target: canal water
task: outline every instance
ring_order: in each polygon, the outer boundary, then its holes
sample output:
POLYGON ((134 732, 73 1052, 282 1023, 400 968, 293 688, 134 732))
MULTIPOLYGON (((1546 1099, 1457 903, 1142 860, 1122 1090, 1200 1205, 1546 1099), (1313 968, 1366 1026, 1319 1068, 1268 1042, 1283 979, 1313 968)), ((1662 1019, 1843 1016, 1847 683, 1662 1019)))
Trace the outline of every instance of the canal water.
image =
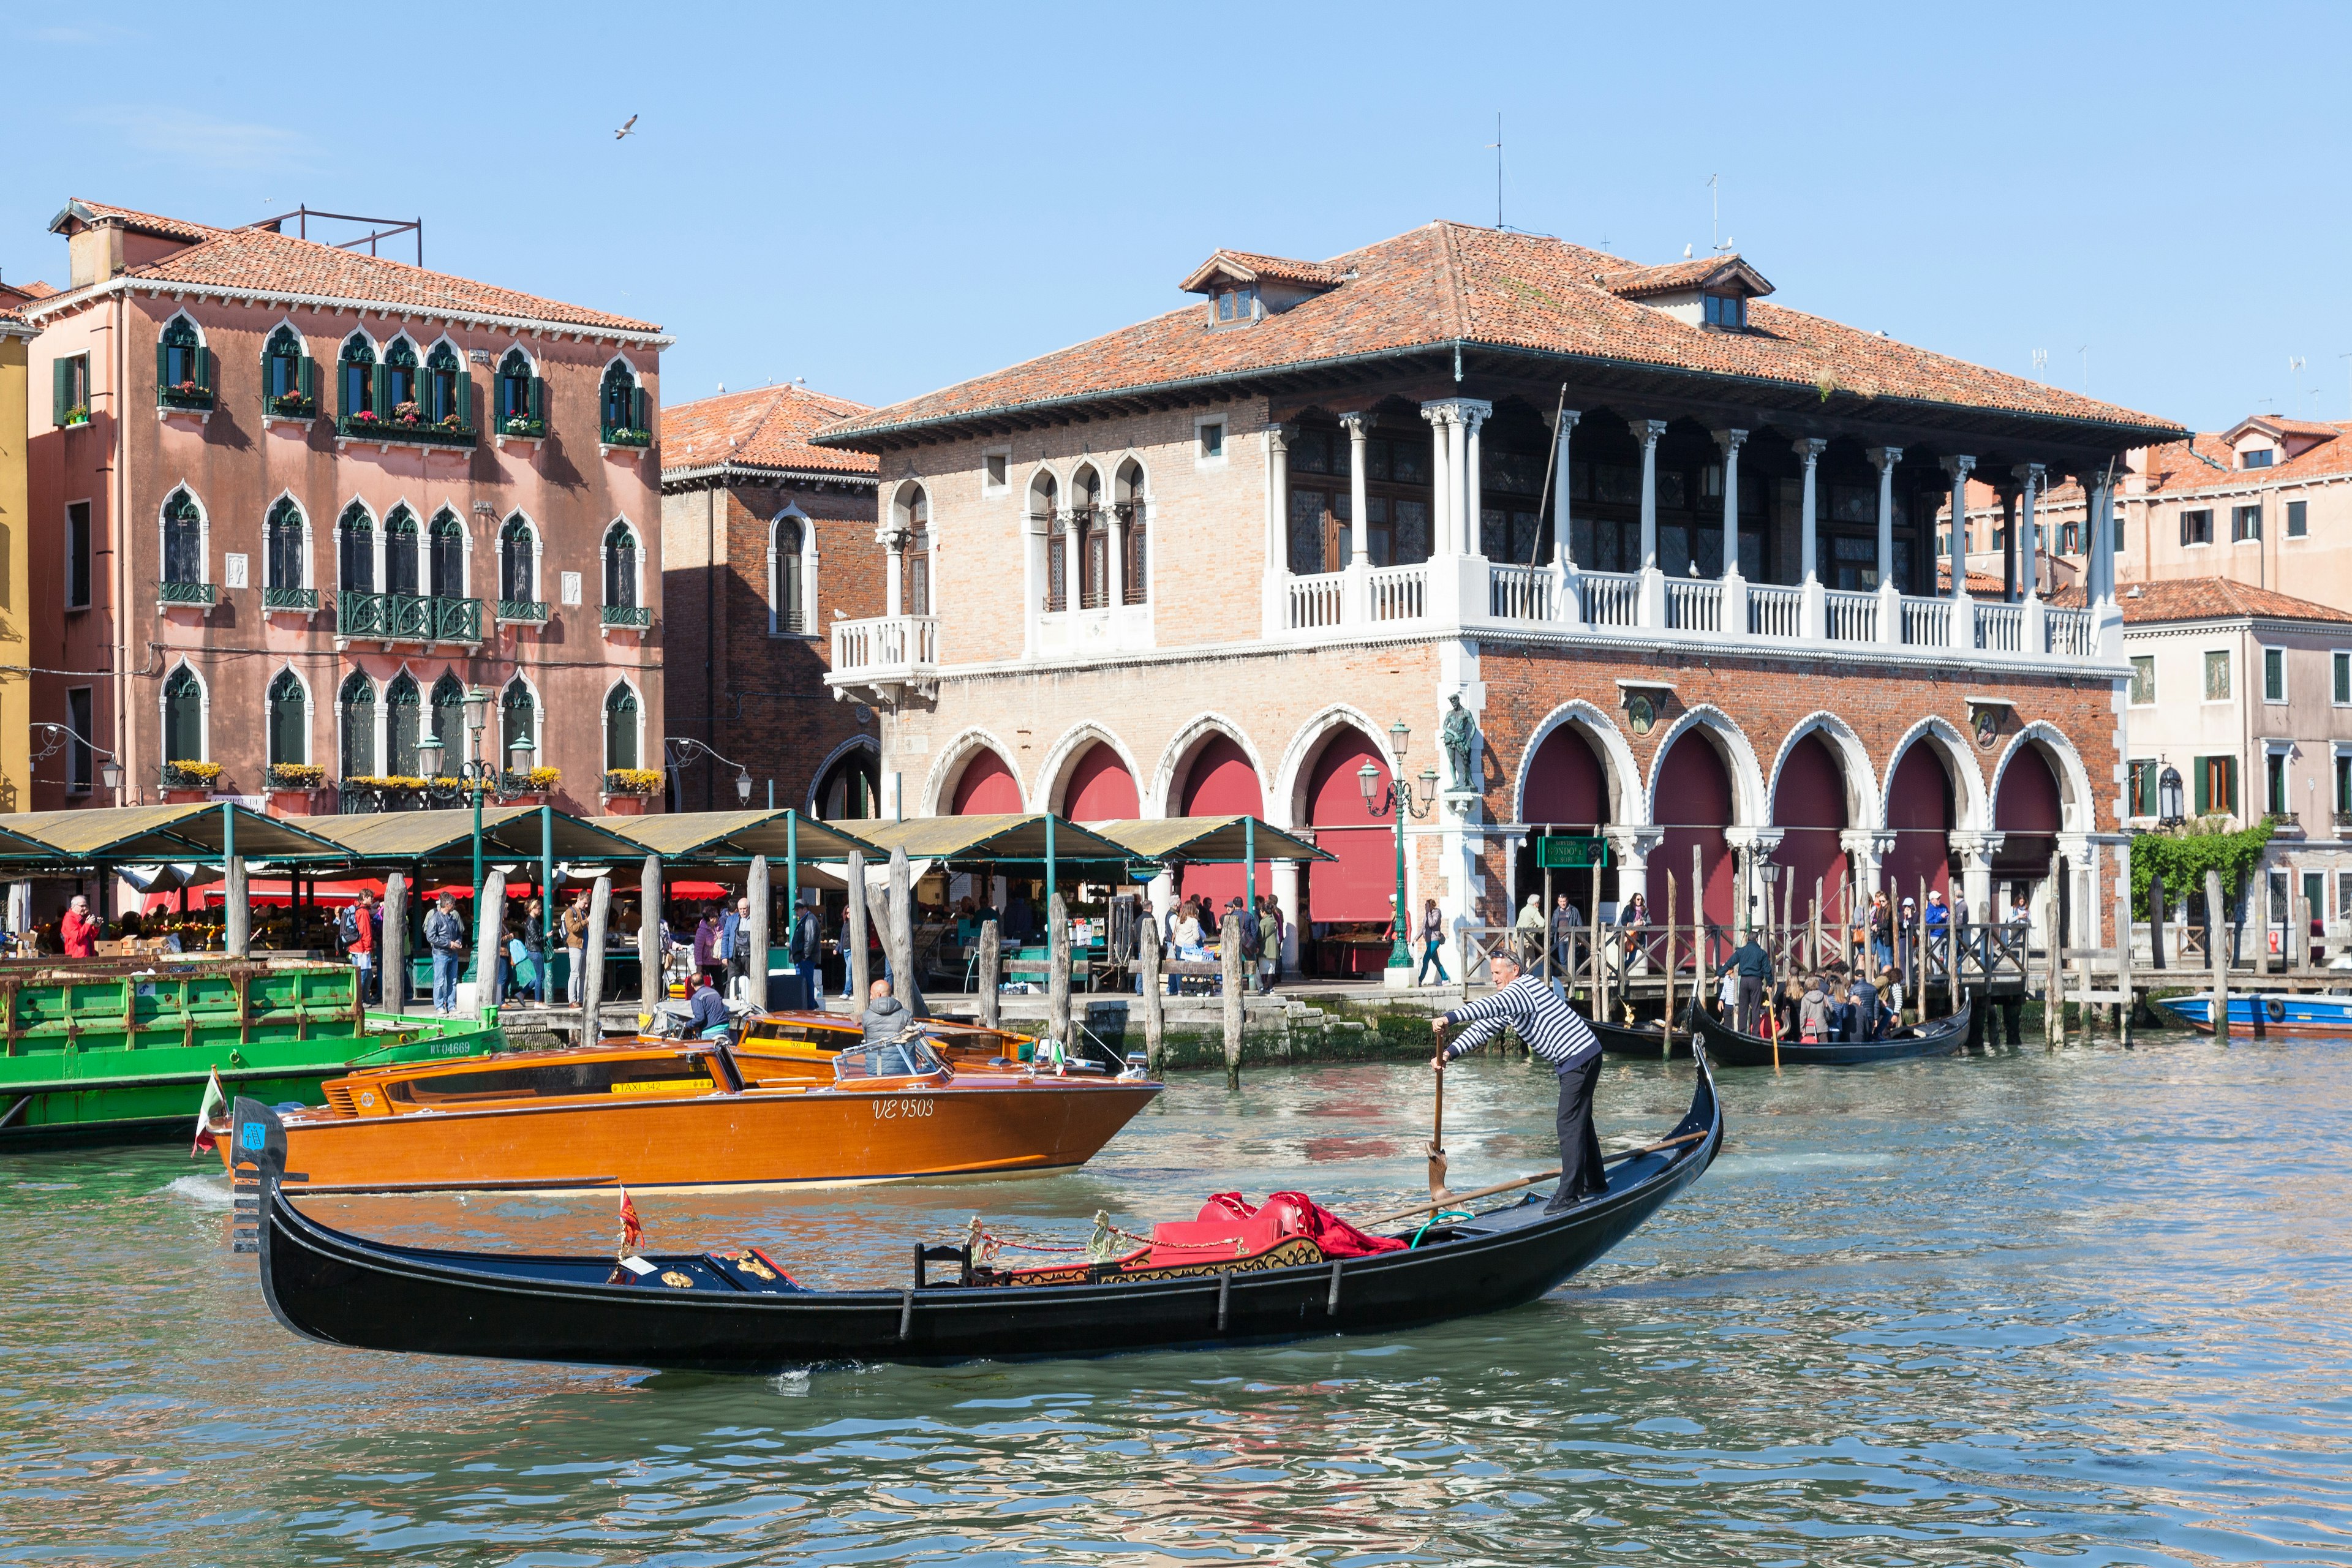
MULTIPOLYGON (((666 1375, 344 1352, 294 1339, 266 1316, 247 1260, 226 1251, 226 1192, 173 1147, 13 1154, 0 1163, 7 1264, 0 1301, 0 1563, 664 1564, 1545 1564, 1634 1559, 1757 1564, 2345 1563, 2352 1560, 2352 1331, 2347 1331, 2352 1047, 2168 1041, 1850 1068, 1725 1073, 1730 1147, 1710 1173, 1596 1268, 1534 1306, 1417 1333, 1266 1349, 922 1369, 854 1366, 769 1379, 666 1375)), ((1186 1076, 1083 1173, 1043 1181, 719 1200, 641 1198, 652 1247, 756 1242, 822 1282, 898 1281, 910 1237, 947 1237, 975 1208, 1029 1236, 1078 1237, 1098 1206, 1133 1225, 1189 1215, 1209 1191, 1298 1188, 1356 1212, 1411 1199, 1423 1184, 1426 1070, 1363 1066, 1258 1072, 1234 1096, 1213 1076, 1186 1076)), ((610 1201, 348 1199, 325 1212, 375 1235, 541 1247, 610 1245, 610 1201)), ((1543 1167, 1551 1157, 1549 1079, 1522 1065, 1477 1058, 1451 1076, 1447 1121, 1456 1186, 1543 1167)), ((1664 1128, 1688 1103, 1690 1066, 1611 1063, 1601 1091, 1605 1139, 1664 1128)))

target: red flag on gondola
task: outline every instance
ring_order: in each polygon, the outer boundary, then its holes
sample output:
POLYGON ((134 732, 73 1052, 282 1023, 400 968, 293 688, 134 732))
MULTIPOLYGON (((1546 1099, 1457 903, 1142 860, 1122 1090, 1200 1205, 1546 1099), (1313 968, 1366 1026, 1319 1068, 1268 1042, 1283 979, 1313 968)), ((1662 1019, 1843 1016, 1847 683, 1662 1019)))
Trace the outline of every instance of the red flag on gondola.
POLYGON ((619 1218, 623 1228, 621 1251, 624 1256, 635 1254, 640 1247, 643 1237, 643 1226, 625 1185, 620 1188, 619 1218))

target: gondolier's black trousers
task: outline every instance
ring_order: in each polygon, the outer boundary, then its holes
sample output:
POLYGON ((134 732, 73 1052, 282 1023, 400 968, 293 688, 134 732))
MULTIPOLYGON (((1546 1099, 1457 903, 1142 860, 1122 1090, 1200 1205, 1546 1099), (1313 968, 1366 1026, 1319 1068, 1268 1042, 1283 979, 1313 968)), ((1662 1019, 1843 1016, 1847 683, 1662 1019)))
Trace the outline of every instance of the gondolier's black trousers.
POLYGON ((1557 1122, 1561 1173, 1553 1205, 1564 1207, 1584 1195, 1596 1194, 1607 1190, 1601 1155, 1593 1121, 1593 1098, 1603 1058, 1597 1050, 1586 1060, 1571 1064, 1559 1071, 1557 1122))

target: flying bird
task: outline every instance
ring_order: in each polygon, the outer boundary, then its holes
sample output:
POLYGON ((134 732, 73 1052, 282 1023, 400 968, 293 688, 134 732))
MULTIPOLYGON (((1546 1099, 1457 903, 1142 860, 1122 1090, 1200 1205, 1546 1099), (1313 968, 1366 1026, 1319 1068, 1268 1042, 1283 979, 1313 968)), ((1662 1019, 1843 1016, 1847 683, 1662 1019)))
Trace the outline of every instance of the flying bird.
POLYGON ((633 129, 639 116, 634 113, 625 123, 615 132, 615 139, 619 140, 634 133, 633 129))

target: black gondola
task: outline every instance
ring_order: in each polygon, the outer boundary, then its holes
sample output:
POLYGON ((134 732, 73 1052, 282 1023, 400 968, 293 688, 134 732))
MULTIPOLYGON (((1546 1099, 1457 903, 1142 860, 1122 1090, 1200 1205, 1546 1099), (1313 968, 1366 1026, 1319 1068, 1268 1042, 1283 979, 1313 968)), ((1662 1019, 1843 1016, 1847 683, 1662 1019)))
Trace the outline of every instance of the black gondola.
POLYGON ((1686 1026, 1675 1030, 1668 1051, 1664 1047, 1663 1024, 1655 1019, 1631 1026, 1593 1019, 1591 1025, 1605 1052, 1661 1059, 1668 1058, 1688 1059, 1692 1053, 1691 1038, 1686 1026))
POLYGON ((840 1361, 925 1363, 1068 1356, 1392 1331, 1525 1304, 1596 1260, 1706 1170, 1720 1148, 1724 1123, 1713 1080, 1702 1058, 1690 1111, 1661 1144, 1621 1158, 1606 1193, 1551 1216, 1538 1196, 1429 1228, 1411 1249, 1280 1267, 1189 1269, 1181 1278, 1116 1280, 1109 1264, 1085 1268, 1083 1282, 1050 1285, 971 1284, 971 1259, 961 1249, 915 1247, 914 1279, 907 1289, 832 1291, 801 1289, 762 1255, 752 1270, 739 1253, 650 1257, 644 1282, 621 1284, 612 1258, 478 1254, 389 1245, 336 1231, 299 1213, 278 1179, 284 1144, 266 1107, 240 1099, 236 1107, 237 1150, 257 1180, 260 1278, 269 1310, 287 1328, 315 1340, 355 1348, 668 1369, 761 1373, 840 1361), (961 1257, 957 1283, 926 1281, 924 1261, 961 1257))
MULTIPOLYGON (((1971 1004, 1965 1002, 1955 1015, 1903 1029, 1876 1040, 1811 1043, 1783 1037, 1778 1045, 1778 1063, 1784 1065, 1847 1065, 1929 1057, 1953 1052, 1967 1042, 1971 1004)), ((1762 1037, 1738 1032, 1701 1010, 1697 1016, 1697 1033, 1708 1054, 1726 1066, 1772 1066, 1776 1061, 1774 1042, 1762 1037)))

